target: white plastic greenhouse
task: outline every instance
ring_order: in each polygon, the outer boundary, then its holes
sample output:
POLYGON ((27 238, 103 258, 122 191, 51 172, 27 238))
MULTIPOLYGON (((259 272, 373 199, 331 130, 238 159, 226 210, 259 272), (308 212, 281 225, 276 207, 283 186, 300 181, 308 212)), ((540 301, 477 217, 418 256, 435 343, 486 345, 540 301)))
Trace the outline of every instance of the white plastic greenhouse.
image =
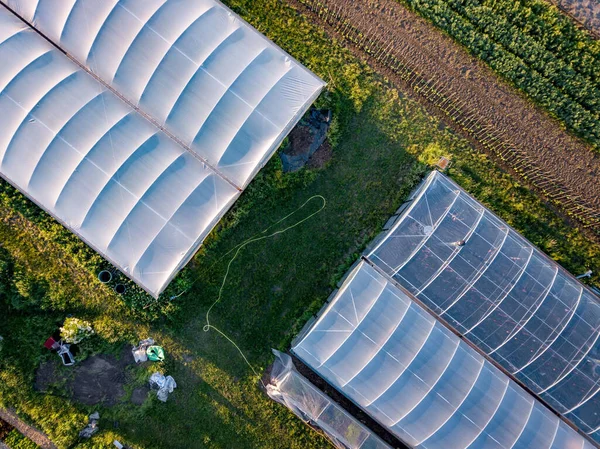
POLYGON ((444 175, 434 171, 415 194, 409 206, 383 239, 367 257, 383 271, 401 285, 556 410, 577 425, 581 430, 600 443, 600 299, 588 289, 444 175))
POLYGON ((7 8, 0 5, 0 139, 0 174, 150 293, 156 297, 197 250, 202 241, 272 154, 322 90, 324 83, 221 4, 212 0, 108 1, 66 0, 1 0, 32 25, 28 26, 7 8))
POLYGON ((335 447, 341 449, 393 449, 386 443, 312 384, 309 380, 297 372, 290 356, 273 349, 276 359, 270 372, 270 382, 266 387, 267 394, 274 400, 283 404, 304 421, 312 426, 317 428, 327 436, 335 447))
POLYGON ((297 340, 292 349, 299 358, 401 440, 416 448, 438 449, 591 449, 593 445, 442 324, 376 268, 363 260, 351 274, 316 322, 297 340))

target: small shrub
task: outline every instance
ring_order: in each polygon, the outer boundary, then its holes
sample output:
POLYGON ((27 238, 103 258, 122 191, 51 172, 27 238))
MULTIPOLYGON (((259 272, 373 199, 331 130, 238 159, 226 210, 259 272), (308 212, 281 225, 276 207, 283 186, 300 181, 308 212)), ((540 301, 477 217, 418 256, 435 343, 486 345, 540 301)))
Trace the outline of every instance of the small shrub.
POLYGON ((95 333, 91 326, 89 322, 76 318, 67 318, 64 323, 63 327, 60 327, 61 337, 65 342, 73 344, 77 344, 95 333))

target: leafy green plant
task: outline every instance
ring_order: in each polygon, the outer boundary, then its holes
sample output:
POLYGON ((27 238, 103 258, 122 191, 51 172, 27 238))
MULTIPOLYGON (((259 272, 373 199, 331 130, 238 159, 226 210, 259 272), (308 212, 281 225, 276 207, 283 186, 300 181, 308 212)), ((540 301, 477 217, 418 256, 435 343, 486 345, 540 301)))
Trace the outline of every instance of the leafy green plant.
POLYGON ((399 0, 443 30, 488 64, 496 72, 507 79, 565 124, 567 128, 593 145, 600 152, 600 43, 576 27, 572 21, 558 12, 556 8, 541 0, 399 0))
POLYGON ((85 339, 95 334, 90 322, 76 318, 67 318, 60 330, 61 337, 66 343, 76 344, 80 343, 85 339))

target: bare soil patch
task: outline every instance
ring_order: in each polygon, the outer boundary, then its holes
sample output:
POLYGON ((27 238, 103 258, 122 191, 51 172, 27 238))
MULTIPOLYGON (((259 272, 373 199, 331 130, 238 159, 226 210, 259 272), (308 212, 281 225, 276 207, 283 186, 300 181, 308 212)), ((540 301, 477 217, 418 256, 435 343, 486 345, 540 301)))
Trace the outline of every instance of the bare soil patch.
POLYGON ((318 169, 324 167, 328 161, 333 157, 333 151, 330 143, 326 140, 317 150, 311 157, 308 162, 307 167, 311 169, 318 169))
POLYGON ((42 392, 62 392, 76 402, 87 405, 93 405, 102 404, 106 406, 112 406, 118 403, 125 395, 125 387, 130 381, 130 376, 126 367, 134 363, 129 348, 125 347, 119 359, 111 355, 98 355, 92 356, 74 366, 70 369, 62 369, 55 359, 42 363, 36 372, 35 385, 36 390, 42 392))
MULTIPOLYGON (((573 197, 577 197, 581 203, 596 211, 600 211, 600 157, 584 142, 565 131, 560 124, 526 98, 523 94, 501 79, 484 63, 471 55, 452 39, 395 0, 375 0, 367 2, 355 2, 348 0, 324 0, 319 2, 331 10, 338 12, 344 19, 366 35, 375 35, 389 46, 389 50, 414 72, 421 74, 438 85, 448 87, 456 96, 454 101, 461 104, 479 121, 507 138, 509 144, 527 156, 535 166, 541 167, 564 186, 573 197)), ((349 48, 398 86, 410 93, 432 113, 444 120, 448 125, 475 144, 479 149, 488 153, 501 165, 512 171, 512 167, 488 152, 483 141, 476 136, 466 133, 429 101, 417 92, 392 70, 349 42, 329 24, 323 21, 300 0, 287 0, 332 34, 349 44, 349 48)), ((521 178, 526 184, 536 187, 530 180, 521 178)))
POLYGON ((150 390, 151 389, 147 386, 143 386, 133 390, 130 401, 135 405, 142 405, 146 400, 149 394, 150 390))
POLYGON ((5 421, 0 419, 0 441, 1 441, 15 428, 9 424, 5 421))
POLYGON ((327 132, 329 128, 331 120, 331 111, 319 110, 313 108, 309 112, 289 134, 289 143, 282 153, 281 158, 285 172, 295 171, 307 165, 311 168, 318 168, 323 166, 331 157, 331 147, 327 142, 327 132))
POLYGON ((600 39, 600 3, 596 0, 547 0, 556 6, 571 17, 590 32, 595 38, 600 39))

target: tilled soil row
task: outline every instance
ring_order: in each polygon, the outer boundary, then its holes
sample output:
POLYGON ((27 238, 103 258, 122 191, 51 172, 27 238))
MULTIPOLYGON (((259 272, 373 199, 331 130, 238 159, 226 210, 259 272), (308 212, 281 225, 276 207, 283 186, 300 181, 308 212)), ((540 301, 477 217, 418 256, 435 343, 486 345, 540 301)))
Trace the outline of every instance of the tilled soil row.
POLYGON ((394 82, 409 88, 425 106, 437 113, 480 148, 518 175, 564 212, 577 219, 584 228, 600 233, 600 159, 588 146, 562 129, 559 123, 549 117, 497 76, 479 60, 472 57, 450 38, 394 0, 368 0, 360 3, 348 0, 287 0, 325 24, 327 28, 368 56, 371 62, 394 82))

